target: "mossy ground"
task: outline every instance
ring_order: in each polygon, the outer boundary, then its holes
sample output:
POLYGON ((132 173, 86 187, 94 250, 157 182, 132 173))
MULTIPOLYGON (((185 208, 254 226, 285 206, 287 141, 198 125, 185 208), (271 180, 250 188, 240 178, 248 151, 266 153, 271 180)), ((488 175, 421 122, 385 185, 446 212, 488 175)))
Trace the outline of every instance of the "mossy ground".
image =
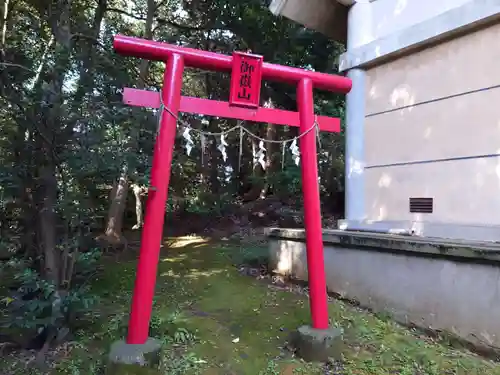
MULTIPOLYGON (((290 332, 299 326, 310 322, 308 302, 304 296, 275 288, 239 273, 234 264, 242 257, 265 250, 257 247, 220 243, 211 243, 195 238, 171 240, 160 261, 151 335, 166 341, 162 369, 163 374, 302 374, 380 375, 384 374, 421 375, 469 374, 500 374, 500 367, 465 350, 456 349, 399 326, 388 319, 375 316, 339 301, 330 303, 330 315, 334 323, 348 330, 348 346, 343 363, 329 370, 319 364, 306 364, 290 356, 283 347, 290 332)), ((53 374, 98 374, 103 365, 106 351, 113 340, 124 336, 135 270, 135 261, 118 263, 109 262, 94 283, 94 290, 102 296, 99 312, 93 314, 94 323, 83 330, 69 351, 58 357, 53 374)))

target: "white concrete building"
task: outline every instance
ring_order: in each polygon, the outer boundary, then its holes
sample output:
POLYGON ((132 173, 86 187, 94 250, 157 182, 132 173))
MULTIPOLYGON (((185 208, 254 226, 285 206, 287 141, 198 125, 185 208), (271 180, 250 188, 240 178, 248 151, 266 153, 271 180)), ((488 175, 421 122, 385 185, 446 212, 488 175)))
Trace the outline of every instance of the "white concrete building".
POLYGON ((340 227, 348 229, 409 230, 425 236, 488 241, 500 241, 500 0, 273 0, 269 9, 276 15, 281 15, 347 44, 347 51, 340 58, 340 71, 346 73, 353 80, 353 91, 347 96, 346 139, 346 219, 340 227))

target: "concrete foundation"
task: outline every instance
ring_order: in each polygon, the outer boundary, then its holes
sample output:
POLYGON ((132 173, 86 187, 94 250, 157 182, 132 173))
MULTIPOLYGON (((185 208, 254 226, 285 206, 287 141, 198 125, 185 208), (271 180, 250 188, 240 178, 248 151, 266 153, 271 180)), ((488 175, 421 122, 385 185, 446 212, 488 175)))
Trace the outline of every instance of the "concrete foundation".
MULTIPOLYGON (((328 230, 323 233, 326 276, 329 291, 357 301, 363 306, 392 315, 398 321, 428 329, 449 332, 476 345, 500 348, 500 263, 500 245, 480 242, 450 241, 410 236, 328 230)), ((269 229, 271 266, 278 273, 288 275, 300 280, 308 280, 304 230, 269 229)))
POLYGON ((301 326, 294 334, 292 340, 292 344, 295 349, 298 356, 308 362, 326 362, 332 359, 335 360, 341 360, 344 348, 343 335, 342 329, 338 328, 334 328, 326 330, 321 330, 315 329, 309 326, 301 326))
POLYGON ((160 354, 162 345, 160 341, 149 337, 145 344, 128 344, 122 340, 113 343, 110 350, 108 365, 106 375, 159 375, 160 354))
POLYGON ((342 230, 352 231, 383 232, 395 234, 406 233, 428 238, 439 238, 442 240, 452 240, 461 241, 465 240, 470 243, 472 241, 482 243, 500 242, 500 225, 492 225, 442 222, 414 220, 338 220, 338 228, 342 230))

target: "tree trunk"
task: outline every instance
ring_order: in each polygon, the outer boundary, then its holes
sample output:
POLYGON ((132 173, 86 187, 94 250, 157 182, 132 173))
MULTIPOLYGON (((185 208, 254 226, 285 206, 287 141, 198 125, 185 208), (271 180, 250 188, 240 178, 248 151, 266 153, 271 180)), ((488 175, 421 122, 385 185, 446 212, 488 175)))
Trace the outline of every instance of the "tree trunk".
MULTIPOLYGON (((57 286, 61 285, 59 277, 60 273, 59 255, 56 246, 56 219, 55 208, 57 196, 57 191, 56 168, 48 157, 44 165, 39 168, 38 205, 38 218, 39 238, 44 261, 44 275, 46 279, 53 282, 57 286)), ((42 150, 46 150, 48 147, 42 147, 42 150)))
POLYGON ((124 211, 126 207, 126 200, 128 192, 129 183, 128 182, 127 171, 125 168, 119 179, 115 182, 110 195, 112 203, 108 212, 107 223, 103 239, 112 245, 118 245, 124 242, 122 232, 124 211))
POLYGON ((92 89, 94 88, 94 77, 93 73, 94 63, 94 47, 95 43, 98 39, 102 24, 105 16, 108 0, 97 0, 97 7, 94 14, 91 31, 87 39, 80 41, 83 43, 82 50, 82 63, 79 74, 79 82, 77 90, 74 96, 75 102, 80 103, 86 94, 92 93, 92 89))
MULTIPOLYGON (((276 144, 272 142, 267 142, 265 148, 266 146, 266 168, 263 172, 265 177, 264 185, 261 190, 260 195, 260 199, 265 199, 269 191, 270 185, 267 176, 269 176, 271 172, 273 172, 275 168, 275 164, 273 159, 275 155, 276 148, 276 144)), ((274 140, 276 137, 276 126, 269 123, 266 129, 266 140, 274 140)), ((275 105, 271 98, 267 98, 264 104, 264 108, 275 108, 275 105)))
MULTIPOLYGON (((220 152, 217 148, 217 142, 212 136, 209 140, 208 148, 210 156, 210 176, 209 178, 211 191, 212 195, 217 196, 220 191, 219 166, 219 156, 220 152)), ((211 118, 209 121, 209 132, 216 132, 218 123, 215 119, 211 118)))
MULTIPOLYGON (((128 168, 126 165, 118 181, 115 182, 110 197, 110 207, 108 213, 108 217, 106 225, 105 235, 100 237, 105 240, 114 245, 121 244, 125 239, 122 234, 123 218, 125 210, 127 199, 129 185, 128 180, 128 168)), ((153 28, 154 16, 157 8, 155 0, 147 0, 147 13, 145 25, 145 30, 144 39, 152 39, 153 35, 153 28)), ((139 89, 144 88, 149 68, 149 60, 143 59, 140 64, 139 73, 139 79, 137 85, 139 89)), ((142 204, 139 199, 139 204, 142 204)), ((142 215, 142 206, 141 213, 142 215)))
MULTIPOLYGON (((36 205, 38 211, 37 236, 40 251, 43 258, 43 265, 42 276, 48 280, 53 282, 58 290, 61 286, 61 253, 57 247, 56 225, 57 226, 56 206, 58 198, 58 189, 57 172, 59 144, 58 138, 63 137, 64 132, 61 125, 61 106, 63 102, 63 83, 71 62, 70 58, 72 43, 70 28, 71 3, 66 1, 62 1, 52 5, 48 11, 50 28, 55 42, 54 54, 55 58, 50 70, 46 74, 40 69, 39 81, 42 94, 42 101, 51 105, 37 108, 38 114, 34 116, 35 121, 33 134, 36 151, 35 157, 39 166, 37 170, 36 205)), ((48 10, 42 6, 38 9, 42 17, 48 10)))
MULTIPOLYGON (((208 143, 211 139, 202 135, 200 146, 201 161, 200 166, 200 171, 199 178, 201 186, 202 191, 210 191, 210 174, 211 170, 209 161, 210 157, 210 152, 208 143)), ((199 126, 201 130, 208 130, 204 127, 203 122, 199 121, 199 126)))
MULTIPOLYGON (((204 163, 207 168, 203 170, 209 175, 204 177, 209 183, 212 196, 217 196, 220 190, 219 169, 219 155, 220 153, 217 148, 217 141, 212 137, 206 138, 207 142, 203 149, 209 153, 205 155, 210 157, 210 163, 204 159, 204 163)), ((212 78, 209 73, 205 73, 205 87, 207 95, 210 99, 213 94, 212 90, 215 88, 212 81, 212 78)), ((207 128, 208 132, 219 132, 218 122, 215 118, 211 117, 209 119, 207 128)), ((210 39, 205 40, 205 47, 208 51, 210 48, 210 39)))
POLYGON ((133 184, 132 187, 135 199, 135 206, 136 220, 136 224, 131 228, 134 230, 140 229, 143 225, 143 217, 142 196, 146 189, 136 184, 133 184))

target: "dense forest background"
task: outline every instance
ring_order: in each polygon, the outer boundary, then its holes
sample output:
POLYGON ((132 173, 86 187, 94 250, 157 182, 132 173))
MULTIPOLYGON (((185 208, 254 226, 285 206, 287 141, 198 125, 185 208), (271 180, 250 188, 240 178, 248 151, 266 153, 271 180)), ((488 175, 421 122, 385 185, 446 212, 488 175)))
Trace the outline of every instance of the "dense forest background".
MULTIPOLYGON (((259 0, 34 0, 2 0, 0 22, 0 252, 2 260, 0 276, 12 280, 2 298, 4 326, 35 330, 28 341, 43 334, 41 346, 68 332, 77 307, 86 309, 93 302, 84 288, 90 271, 102 252, 121 251, 128 246, 129 231, 139 232, 142 224, 142 203, 145 199, 158 117, 153 110, 125 106, 121 100, 123 87, 160 90, 164 64, 119 56, 112 49, 113 35, 123 34, 228 54, 236 50, 248 50, 264 56, 264 61, 332 73, 336 71, 336 58, 343 50, 342 46, 298 25, 272 15, 267 9, 269 1, 259 0)), ((228 135, 228 161, 223 160, 214 137, 203 142, 195 136, 195 147, 188 157, 183 147, 182 134, 178 133, 167 208, 167 232, 186 234, 198 232, 227 235, 266 225, 301 226, 301 190, 300 171, 287 150, 284 164, 280 145, 266 144, 267 155, 265 171, 254 160, 255 140, 245 137, 240 161, 239 132, 228 135)), ((320 183, 326 226, 334 225, 333 218, 343 213, 344 143, 342 134, 321 134, 321 146, 318 150, 320 183)), ((183 95, 228 100, 229 75, 188 69, 184 75, 183 95)), ((263 104, 289 110, 296 110, 295 87, 265 81, 261 97, 263 104)), ((344 96, 315 92, 316 113, 344 118, 344 96)), ((271 140, 289 139, 297 135, 297 129, 246 122, 245 127, 261 137, 271 140)), ((181 119, 194 128, 216 133, 236 125, 232 120, 183 115, 181 119)))

